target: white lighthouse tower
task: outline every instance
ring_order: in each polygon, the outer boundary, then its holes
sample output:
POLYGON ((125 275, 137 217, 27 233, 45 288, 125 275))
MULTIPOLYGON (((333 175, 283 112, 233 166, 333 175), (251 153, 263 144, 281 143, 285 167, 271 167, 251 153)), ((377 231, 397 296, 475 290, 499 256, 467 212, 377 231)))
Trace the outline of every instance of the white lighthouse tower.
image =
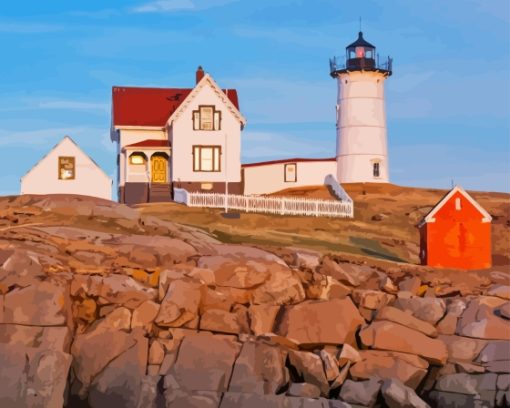
POLYGON ((361 30, 357 40, 346 47, 345 61, 337 57, 330 60, 330 75, 337 79, 338 87, 337 110, 337 178, 339 183, 374 182, 389 183, 389 169, 387 149, 387 136, 384 94, 384 82, 392 73, 392 59, 388 57, 384 62, 380 63, 375 47, 364 39, 361 30))

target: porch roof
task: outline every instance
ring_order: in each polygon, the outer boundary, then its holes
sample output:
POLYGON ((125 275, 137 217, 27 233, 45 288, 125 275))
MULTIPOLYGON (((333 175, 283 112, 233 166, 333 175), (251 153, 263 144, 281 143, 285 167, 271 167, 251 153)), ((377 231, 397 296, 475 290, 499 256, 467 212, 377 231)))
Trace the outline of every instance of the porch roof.
POLYGON ((136 148, 149 148, 153 149, 154 148, 158 149, 159 148, 164 148, 169 149, 170 147, 170 143, 168 140, 154 139, 147 139, 133 144, 127 145, 123 148, 127 148, 131 149, 136 148))

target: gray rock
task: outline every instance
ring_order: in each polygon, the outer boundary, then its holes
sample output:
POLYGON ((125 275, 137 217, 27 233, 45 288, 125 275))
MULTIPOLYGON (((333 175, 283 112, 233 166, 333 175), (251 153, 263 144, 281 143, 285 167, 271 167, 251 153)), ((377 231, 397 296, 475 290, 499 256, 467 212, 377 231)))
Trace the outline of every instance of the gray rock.
POLYGON ((476 407, 475 403, 480 401, 473 395, 469 395, 465 394, 455 393, 440 391, 433 391, 429 393, 429 398, 433 404, 434 407, 459 408, 476 407))
POLYGON ((272 408, 291 408, 290 401, 284 395, 265 395, 249 393, 241 393, 225 392, 220 407, 221 408, 272 408))
POLYGON ((483 391, 495 391, 496 387, 497 375, 492 373, 484 374, 477 374, 457 373, 440 377, 437 381, 435 386, 435 390, 472 395, 476 395, 483 391))
POLYGON ((500 342, 490 342, 482 349, 480 353, 476 359, 476 362, 483 363, 487 363, 497 361, 510 360, 510 341, 502 341, 500 342))
POLYGON ((346 380, 343 385, 340 392, 340 399, 351 404, 358 404, 370 407, 374 406, 381 387, 381 381, 375 378, 371 378, 370 380, 358 382, 350 380, 346 380))
POLYGON ((406 386, 396 379, 388 379, 382 384, 381 391, 384 399, 389 408, 430 408, 428 404, 418 397, 414 390, 406 386))
POLYGON ((0 406, 4 408, 16 408, 23 405, 26 391, 29 366, 23 346, 19 345, 12 345, 0 344, 0 406))
POLYGON ((142 378, 144 377, 147 363, 148 347, 148 339, 138 334, 136 340, 136 344, 109 363, 103 371, 96 376, 90 387, 89 399, 89 403, 92 408, 109 408, 119 406, 127 408, 137 408, 141 393, 142 378))
POLYGON ((240 351, 240 344, 236 342, 234 338, 226 336, 214 335, 207 333, 199 333, 195 335, 186 336, 182 341, 176 361, 170 371, 181 388, 186 391, 205 391, 226 392, 235 360, 240 351))
POLYGON ((423 298, 415 296, 407 296, 403 293, 399 293, 399 296, 393 304, 393 306, 405 311, 409 311, 417 318, 428 322, 434 325, 444 316, 446 309, 445 301, 441 299, 428 297, 423 298))
POLYGON ((230 392, 245 392, 265 394, 274 394, 288 383, 288 372, 285 366, 285 361, 287 354, 279 347, 262 343, 245 342, 242 347, 241 352, 235 363, 229 388, 230 392))
POLYGON ((510 374, 502 374, 504 375, 499 375, 497 379, 497 389, 500 390, 506 391, 510 391, 510 374))
POLYGON ((496 406, 499 407, 506 407, 510 406, 510 391, 498 391, 496 394, 496 406))
POLYGON ((299 397, 314 398, 319 398, 321 394, 320 388, 313 384, 305 383, 293 383, 289 388, 287 394, 291 396, 299 397))
POLYGON ((499 315, 503 317, 503 318, 510 319, 510 302, 508 302, 498 307, 499 308, 495 311, 500 314, 499 315))
POLYGON ((158 393, 158 384, 161 378, 160 376, 154 375, 147 375, 142 377, 140 387, 140 395, 138 403, 137 408, 159 408, 164 406, 164 399, 163 395, 158 393))

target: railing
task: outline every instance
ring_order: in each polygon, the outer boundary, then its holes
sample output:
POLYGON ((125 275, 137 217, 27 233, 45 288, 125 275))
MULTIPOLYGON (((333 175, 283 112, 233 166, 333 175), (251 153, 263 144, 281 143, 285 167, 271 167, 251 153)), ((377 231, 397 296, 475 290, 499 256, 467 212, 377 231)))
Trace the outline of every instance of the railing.
POLYGON ((361 60, 365 60, 367 62, 367 70, 375 70, 392 71, 392 65, 393 59, 389 57, 381 63, 379 60, 379 55, 377 55, 377 59, 373 60, 368 58, 364 58, 352 59, 348 60, 345 56, 341 57, 334 57, 329 60, 330 64, 330 73, 332 74, 336 71, 348 69, 352 65, 354 69, 359 69, 362 64, 357 64, 349 61, 361 60), (368 62, 369 61, 372 63, 368 64, 368 62))
POLYGON ((183 189, 174 188, 174 200, 192 207, 225 208, 225 201, 227 196, 227 205, 228 209, 249 212, 289 215, 321 216, 353 218, 353 205, 352 200, 344 202, 333 200, 311 199, 304 198, 284 197, 251 196, 245 195, 229 195, 214 193, 209 193, 189 192, 183 189))
POLYGON ((352 199, 339 183, 337 181, 333 175, 327 175, 325 179, 325 185, 329 186, 333 191, 336 196, 343 202, 353 203, 352 199))

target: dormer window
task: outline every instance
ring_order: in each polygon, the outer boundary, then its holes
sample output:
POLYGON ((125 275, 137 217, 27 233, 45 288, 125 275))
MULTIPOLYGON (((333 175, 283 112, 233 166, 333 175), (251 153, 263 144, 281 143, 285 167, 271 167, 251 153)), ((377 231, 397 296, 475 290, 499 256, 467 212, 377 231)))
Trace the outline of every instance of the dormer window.
POLYGON ((193 111, 193 130, 201 130, 212 131, 221 129, 221 111, 217 111, 213 105, 201 105, 197 110, 193 111))

